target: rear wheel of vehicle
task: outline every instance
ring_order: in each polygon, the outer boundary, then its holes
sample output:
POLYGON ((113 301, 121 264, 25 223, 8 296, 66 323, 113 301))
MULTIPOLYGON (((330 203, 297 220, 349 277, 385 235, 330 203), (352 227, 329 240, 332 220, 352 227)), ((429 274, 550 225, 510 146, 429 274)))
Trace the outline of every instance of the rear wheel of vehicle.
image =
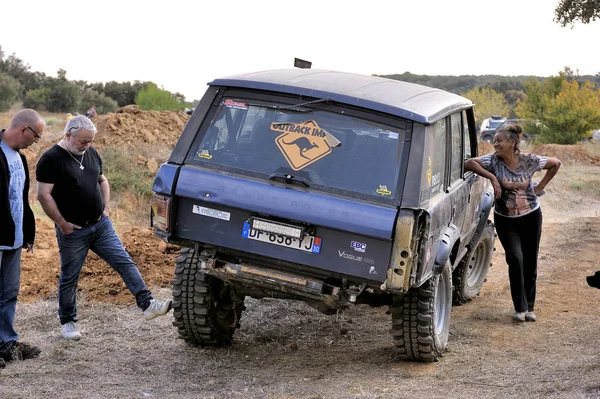
POLYGON ((193 249, 183 248, 176 260, 175 278, 171 282, 173 286, 173 312, 175 320, 172 324, 178 328, 179 336, 187 342, 195 345, 208 346, 230 346, 235 329, 239 328, 241 314, 244 308, 244 297, 237 295, 234 288, 217 278, 205 274, 201 269, 199 256, 193 249))
POLYGON ((450 264, 447 263, 442 273, 431 278, 420 287, 410 289, 407 294, 395 297, 392 306, 392 333, 394 344, 399 349, 400 359, 430 362, 439 360, 446 348, 448 343, 449 331, 451 315, 452 287, 450 264))
POLYGON ((453 293, 453 303, 456 305, 464 304, 479 294, 481 288, 484 283, 488 273, 494 248, 494 234, 493 225, 488 221, 484 231, 472 250, 465 257, 456 268, 453 273, 454 292, 453 293))

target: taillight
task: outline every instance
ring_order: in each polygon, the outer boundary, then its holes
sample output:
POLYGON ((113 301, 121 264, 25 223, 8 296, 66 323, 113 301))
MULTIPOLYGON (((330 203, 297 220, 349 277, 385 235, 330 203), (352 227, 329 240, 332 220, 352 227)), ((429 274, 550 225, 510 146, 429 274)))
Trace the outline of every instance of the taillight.
POLYGON ((153 228, 167 232, 169 228, 169 217, 171 205, 171 198, 160 194, 154 194, 152 198, 151 205, 151 224, 153 228))

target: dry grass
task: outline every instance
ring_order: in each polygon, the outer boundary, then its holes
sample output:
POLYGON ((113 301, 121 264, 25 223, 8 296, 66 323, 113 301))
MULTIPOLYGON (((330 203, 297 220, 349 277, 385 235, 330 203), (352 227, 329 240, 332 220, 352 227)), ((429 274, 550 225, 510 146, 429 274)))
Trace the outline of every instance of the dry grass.
MULTIPOLYGON (((428 364, 400 362, 395 359, 388 334, 390 321, 384 310, 359 306, 337 315, 325 316, 299 302, 276 300, 249 300, 233 347, 226 349, 204 349, 192 347, 177 339, 169 316, 145 323, 136 308, 112 306, 80 300, 80 322, 84 338, 78 342, 66 342, 59 337, 54 301, 42 301, 20 306, 18 327, 24 339, 40 345, 44 352, 39 359, 13 363, 0 372, 0 396, 14 398, 106 398, 110 397, 129 398, 387 398, 410 397, 446 398, 544 398, 548 397, 591 398, 600 396, 597 377, 600 366, 600 351, 587 340, 590 331, 595 331, 599 321, 595 308, 583 313, 551 314, 542 310, 540 322, 517 325, 509 323, 510 308, 503 288, 500 284, 501 301, 488 289, 474 303, 454 309, 450 349, 440 363, 428 364)), ((158 297, 168 297, 169 291, 158 291, 158 297)), ((492 290, 498 289, 492 280, 492 290)))

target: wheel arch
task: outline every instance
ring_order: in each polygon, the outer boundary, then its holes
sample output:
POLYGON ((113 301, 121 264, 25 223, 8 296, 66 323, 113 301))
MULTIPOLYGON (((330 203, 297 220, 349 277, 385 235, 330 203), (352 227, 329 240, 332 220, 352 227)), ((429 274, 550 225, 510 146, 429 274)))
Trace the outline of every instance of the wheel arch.
POLYGON ((456 225, 452 224, 446 228, 446 229, 442 235, 432 270, 433 275, 437 275, 441 273, 449 260, 452 262, 452 255, 455 259, 460 242, 460 231, 456 225))
POLYGON ((489 187, 483 194, 481 198, 481 203, 480 207, 479 220, 476 230, 468 245, 471 248, 478 241, 486 227, 489 216, 495 200, 493 190, 493 188, 489 187))

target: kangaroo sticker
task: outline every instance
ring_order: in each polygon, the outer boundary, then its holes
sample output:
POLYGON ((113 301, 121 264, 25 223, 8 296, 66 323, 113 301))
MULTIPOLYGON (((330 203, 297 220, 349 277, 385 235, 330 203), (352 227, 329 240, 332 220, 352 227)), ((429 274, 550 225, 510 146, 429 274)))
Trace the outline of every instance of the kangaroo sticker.
MULTIPOLYGON (((271 130, 284 133, 276 137, 276 144, 293 170, 300 170, 324 157, 332 152, 332 146, 329 141, 332 135, 320 128, 314 119, 301 123, 271 123, 271 130)), ((340 143, 338 141, 334 146, 340 143)))

